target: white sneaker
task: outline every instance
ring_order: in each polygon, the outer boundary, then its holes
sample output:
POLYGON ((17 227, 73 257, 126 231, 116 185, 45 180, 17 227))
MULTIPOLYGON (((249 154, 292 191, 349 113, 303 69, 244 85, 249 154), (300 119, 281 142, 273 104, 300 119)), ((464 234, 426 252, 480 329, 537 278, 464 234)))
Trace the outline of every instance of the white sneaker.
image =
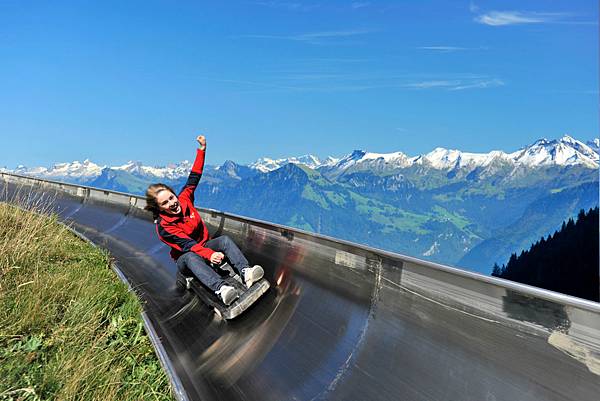
POLYGON ((239 295, 234 287, 227 285, 222 285, 218 291, 216 293, 222 300, 225 305, 230 305, 233 301, 239 297, 239 295))
POLYGON ((259 265, 254 265, 256 266, 246 268, 242 270, 246 287, 249 288, 256 282, 261 279, 264 275, 264 269, 259 265))

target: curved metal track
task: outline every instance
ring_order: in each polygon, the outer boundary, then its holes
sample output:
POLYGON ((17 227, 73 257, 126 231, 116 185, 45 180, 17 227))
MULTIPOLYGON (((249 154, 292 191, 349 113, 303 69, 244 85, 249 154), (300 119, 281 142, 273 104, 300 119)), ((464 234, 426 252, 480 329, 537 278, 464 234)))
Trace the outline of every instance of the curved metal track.
POLYGON ((284 227, 209 210, 201 211, 213 235, 229 234, 252 262, 261 264, 274 288, 238 320, 223 323, 195 297, 175 287, 175 266, 168 256, 168 249, 158 241, 151 219, 140 208, 144 203, 141 197, 0 173, 3 197, 10 199, 15 193, 34 194, 53 200, 54 209, 70 227, 111 252, 128 281, 145 303, 145 310, 186 393, 181 398, 203 400, 597 400, 600 393, 600 304, 464 271, 284 227))

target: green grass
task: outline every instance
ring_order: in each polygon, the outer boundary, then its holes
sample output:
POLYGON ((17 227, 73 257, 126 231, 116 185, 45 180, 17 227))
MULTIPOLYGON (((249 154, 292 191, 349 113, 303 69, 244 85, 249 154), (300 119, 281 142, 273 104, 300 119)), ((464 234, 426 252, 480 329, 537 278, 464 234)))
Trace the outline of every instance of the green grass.
POLYGON ((427 216, 414 213, 403 210, 382 202, 360 195, 354 192, 349 192, 349 196, 354 203, 357 212, 368 216, 369 220, 380 224, 384 225, 383 231, 387 233, 395 231, 406 232, 413 232, 419 235, 424 235, 429 233, 430 231, 421 227, 428 221, 429 217, 427 216))
POLYGON ((346 205, 346 199, 343 193, 339 193, 332 191, 323 191, 328 201, 337 206, 341 207, 345 207, 346 205))
POLYGON ((432 209, 436 217, 440 220, 446 220, 450 222, 461 230, 465 230, 465 229, 471 222, 466 218, 458 213, 454 212, 450 212, 444 208, 438 205, 434 205, 432 209))
POLYGON ((172 400, 168 380, 145 333, 140 315, 141 307, 136 296, 120 281, 110 266, 107 252, 93 247, 74 235, 58 222, 56 216, 29 212, 0 203, 0 365, 0 400, 172 400))
POLYGON ((303 198, 314 202, 324 209, 329 210, 330 206, 323 196, 315 191, 311 184, 306 184, 303 189, 301 196, 303 198))
POLYGON ((439 202, 446 203, 453 201, 463 201, 463 198, 457 193, 446 193, 444 194, 440 194, 434 195, 433 194, 432 199, 439 202))

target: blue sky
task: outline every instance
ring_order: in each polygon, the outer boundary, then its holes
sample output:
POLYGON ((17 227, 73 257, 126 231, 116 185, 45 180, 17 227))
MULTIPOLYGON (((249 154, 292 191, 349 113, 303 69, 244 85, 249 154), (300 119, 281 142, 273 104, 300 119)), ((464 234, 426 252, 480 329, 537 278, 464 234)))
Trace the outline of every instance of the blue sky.
POLYGON ((279 157, 307 154, 342 156, 356 149, 383 152, 401 151, 414 156, 439 146, 480 153, 496 149, 513 151, 541 137, 557 138, 567 133, 585 141, 598 136, 598 5, 596 1, 425 1, 109 1, 41 2, 3 0, 0 4, 0 131, 2 142, 0 166, 48 166, 55 162, 90 159, 99 164, 118 165, 134 159, 153 165, 192 158, 196 135, 202 131, 208 138, 208 163, 217 164, 229 159, 246 164, 262 156, 279 157))

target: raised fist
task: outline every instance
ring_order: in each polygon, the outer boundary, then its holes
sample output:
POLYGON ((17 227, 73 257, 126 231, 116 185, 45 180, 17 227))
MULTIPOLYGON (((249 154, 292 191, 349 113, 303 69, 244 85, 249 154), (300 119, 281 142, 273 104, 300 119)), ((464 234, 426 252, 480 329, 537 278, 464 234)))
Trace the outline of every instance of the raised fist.
POLYGON ((204 150, 206 146, 206 139, 204 135, 200 135, 196 138, 200 146, 200 149, 204 150))

